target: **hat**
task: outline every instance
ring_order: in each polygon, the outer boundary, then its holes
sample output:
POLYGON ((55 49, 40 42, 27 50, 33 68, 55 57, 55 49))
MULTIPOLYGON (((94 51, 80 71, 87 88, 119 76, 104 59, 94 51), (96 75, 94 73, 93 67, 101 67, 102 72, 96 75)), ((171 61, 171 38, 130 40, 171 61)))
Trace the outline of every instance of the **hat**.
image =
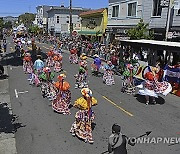
POLYGON ((121 127, 117 124, 113 124, 112 129, 113 133, 120 133, 121 129, 121 127))
POLYGON ((112 65, 112 62, 110 61, 107 62, 108 65, 112 65))
POLYGON ((92 91, 88 88, 84 88, 81 90, 81 94, 86 97, 92 97, 92 91))
POLYGON ((48 67, 46 67, 42 70, 45 72, 51 72, 51 69, 48 67))
POLYGON ((26 56, 30 57, 32 55, 29 53, 25 53, 25 57, 26 56))
POLYGON ((127 64, 127 68, 132 70, 133 69, 133 65, 131 64, 127 64))
POLYGON ((66 75, 65 74, 61 74, 56 78, 59 80, 65 79, 66 77, 66 75))
POLYGON ((66 81, 61 82, 57 81, 54 85, 55 85, 55 87, 63 91, 65 91, 69 89, 70 88, 70 84, 66 81))
POLYGON ((96 54, 93 56, 99 58, 99 55, 96 54))
POLYGON ((80 57, 81 60, 86 60, 87 58, 86 54, 84 52, 80 57))
POLYGON ((37 55, 37 58, 41 59, 43 57, 41 55, 37 55))

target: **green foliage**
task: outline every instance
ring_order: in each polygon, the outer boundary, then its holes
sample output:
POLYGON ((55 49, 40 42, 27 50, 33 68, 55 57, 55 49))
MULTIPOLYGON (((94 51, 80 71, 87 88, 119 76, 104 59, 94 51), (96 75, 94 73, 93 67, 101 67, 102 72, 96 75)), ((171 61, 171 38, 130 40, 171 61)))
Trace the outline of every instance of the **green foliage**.
POLYGON ((18 20, 21 25, 22 22, 25 26, 25 27, 29 28, 27 27, 30 27, 35 19, 35 14, 30 13, 26 13, 21 15, 18 17, 18 20))
POLYGON ((145 24, 141 18, 140 22, 135 26, 137 27, 128 30, 127 33, 131 40, 132 39, 137 39, 135 40, 144 39, 153 39, 153 32, 151 31, 149 31, 148 26, 148 24, 145 24))
POLYGON ((8 29, 12 29, 12 23, 13 22, 9 21, 4 24, 4 28, 8 29))
POLYGON ((31 33, 32 33, 36 35, 40 33, 41 31, 41 29, 37 26, 31 26, 28 28, 28 32, 31 33))
POLYGON ((0 17, 0 30, 2 30, 4 26, 3 21, 2 17, 1 19, 0 17))

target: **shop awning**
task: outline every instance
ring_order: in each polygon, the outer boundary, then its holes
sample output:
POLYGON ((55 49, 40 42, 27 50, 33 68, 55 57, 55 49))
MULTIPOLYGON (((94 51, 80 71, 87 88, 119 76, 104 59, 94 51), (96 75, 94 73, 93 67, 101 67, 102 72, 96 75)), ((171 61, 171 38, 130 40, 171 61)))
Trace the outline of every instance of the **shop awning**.
POLYGON ((101 36, 102 36, 102 32, 90 31, 79 31, 78 33, 82 35, 93 35, 96 36, 94 35, 101 36))

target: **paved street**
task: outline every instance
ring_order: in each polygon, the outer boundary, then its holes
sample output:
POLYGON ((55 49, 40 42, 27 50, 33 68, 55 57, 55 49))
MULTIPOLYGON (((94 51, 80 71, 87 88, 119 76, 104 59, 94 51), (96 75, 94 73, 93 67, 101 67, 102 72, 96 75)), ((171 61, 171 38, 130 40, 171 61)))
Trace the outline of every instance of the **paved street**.
MULTIPOLYGON (((89 74, 88 79, 90 88, 93 92, 93 96, 98 100, 98 105, 92 108, 96 112, 96 116, 93 133, 94 143, 93 145, 84 142, 72 136, 69 132, 71 125, 74 121, 74 116, 77 111, 75 108, 71 108, 71 115, 62 115, 54 112, 51 107, 51 102, 41 96, 40 89, 29 85, 26 74, 24 74, 22 67, 22 61, 18 58, 14 58, 13 56, 14 43, 12 43, 12 39, 9 39, 7 60, 9 79, 9 87, 10 99, 13 111, 13 114, 18 115, 18 122, 23 124, 18 130, 15 135, 16 142, 16 146, 18 154, 95 154, 99 154, 107 150, 107 145, 108 137, 111 133, 111 126, 115 123, 121 124, 122 132, 129 137, 136 137, 148 131, 152 131, 149 137, 180 137, 180 114, 179 110, 180 108, 179 97, 170 94, 165 97, 159 97, 156 105, 145 105, 145 98, 138 95, 135 97, 120 92, 121 86, 121 80, 119 76, 115 76, 115 85, 109 87, 102 83, 102 78, 91 76, 90 69, 91 59, 89 59, 89 74), (26 92, 24 93, 19 93, 17 99, 15 95, 15 91, 20 92, 26 92)), ((138 144, 133 147, 128 145, 128 152, 131 154, 180 154, 180 146, 178 145, 168 146, 168 144, 158 143, 160 144, 138 144)), ((70 64, 68 58, 69 54, 65 51, 63 54, 63 67, 66 72, 67 77, 66 80, 71 84, 72 100, 72 105, 75 100, 81 96, 80 90, 74 89, 74 85, 75 81, 74 76, 78 70, 78 65, 70 64)), ((50 45, 39 43, 37 43, 38 47, 41 47, 44 53, 47 52, 50 45)))

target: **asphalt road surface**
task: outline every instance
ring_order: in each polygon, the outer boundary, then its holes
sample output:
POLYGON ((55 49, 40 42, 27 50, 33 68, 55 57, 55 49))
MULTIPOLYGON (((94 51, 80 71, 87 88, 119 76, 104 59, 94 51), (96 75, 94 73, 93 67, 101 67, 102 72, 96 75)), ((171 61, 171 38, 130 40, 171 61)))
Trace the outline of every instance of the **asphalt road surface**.
MULTIPOLYGON (((111 86, 107 86, 102 82, 102 78, 91 76, 90 71, 88 77, 90 89, 93 91, 93 95, 98 101, 98 105, 92 108, 95 112, 96 116, 93 133, 94 144, 85 143, 77 138, 72 136, 69 131, 74 120, 74 116, 78 109, 71 108, 71 115, 63 115, 55 113, 52 109, 51 102, 41 96, 40 89, 37 87, 29 85, 27 78, 29 77, 23 72, 21 59, 14 57, 14 43, 12 43, 12 39, 9 38, 7 60, 9 75, 9 80, 11 101, 14 114, 18 116, 18 122, 22 123, 22 127, 18 129, 15 135, 16 139, 16 145, 18 154, 100 154, 107 150, 107 144, 108 138, 111 133, 111 126, 115 123, 121 124, 122 129, 122 133, 130 137, 136 137, 148 131, 152 131, 149 137, 151 138, 156 137, 180 137, 180 98, 170 94, 165 97, 158 97, 156 105, 151 105, 146 106, 144 97, 127 95, 120 92, 121 86, 121 80, 119 76, 115 76, 115 85, 111 86), (14 91, 20 92, 17 99, 14 91)), ((170 144, 165 144, 161 143, 151 143, 137 144, 134 146, 127 145, 128 153, 133 154, 180 154, 180 148, 179 144, 168 146, 170 144)), ((73 76, 78 72, 78 65, 70 64, 68 58, 69 54, 65 51, 63 54, 63 67, 66 72, 67 77, 66 80, 71 84, 72 100, 72 105, 75 100, 81 96, 80 90, 74 88, 75 80, 73 76)), ((50 45, 39 43, 36 44, 42 49, 44 53, 47 52, 50 45)), ((93 60, 89 59, 89 66, 92 61, 93 60)))

